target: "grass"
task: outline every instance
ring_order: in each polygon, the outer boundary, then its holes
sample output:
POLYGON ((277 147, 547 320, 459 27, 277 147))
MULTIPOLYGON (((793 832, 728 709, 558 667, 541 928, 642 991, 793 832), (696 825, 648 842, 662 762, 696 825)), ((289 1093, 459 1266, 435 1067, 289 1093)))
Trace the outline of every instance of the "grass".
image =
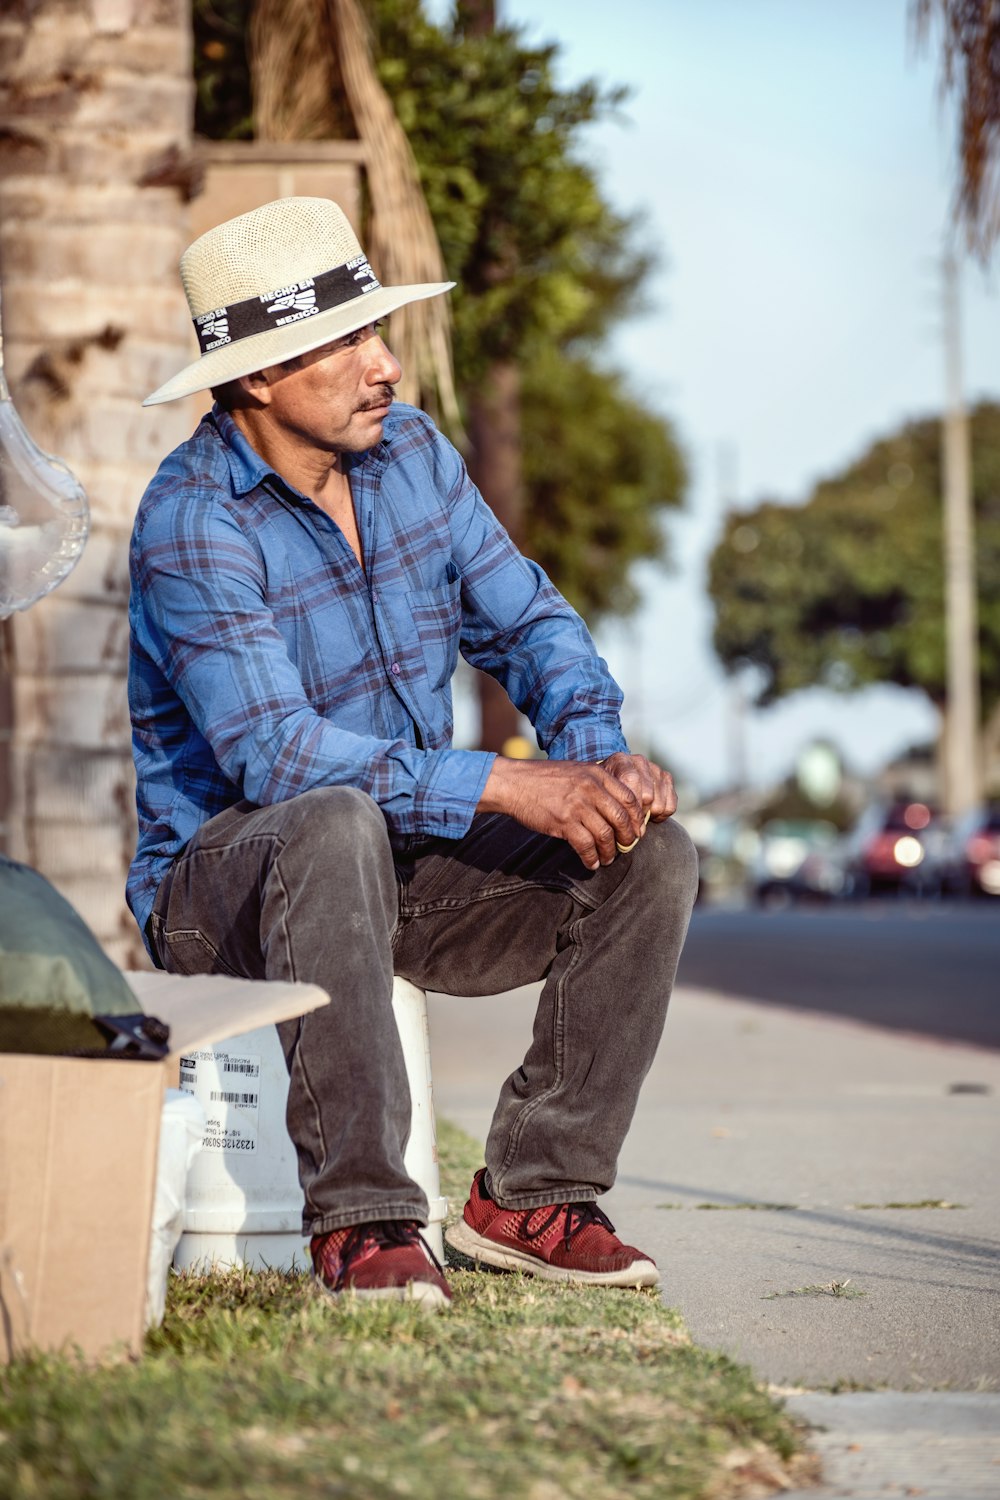
POLYGON ((810 1296, 828 1296, 845 1299, 855 1299, 867 1296, 867 1292, 851 1285, 849 1277, 843 1281, 833 1281, 823 1284, 812 1284, 784 1291, 767 1294, 761 1300, 774 1300, 784 1298, 810 1296))
POLYGON ((882 1203, 857 1203, 848 1206, 855 1210, 957 1210, 965 1208, 965 1205, 956 1203, 941 1199, 924 1199, 912 1201, 893 1201, 882 1203))
MULTIPOLYGON (((662 1210, 679 1210, 687 1208, 704 1211, 747 1211, 786 1212, 798 1210, 799 1204, 762 1201, 743 1201, 728 1203, 706 1201, 689 1205, 677 1202, 665 1202, 657 1204, 656 1208, 662 1210)), ((911 1201, 892 1201, 883 1203, 863 1202, 848 1204, 846 1208, 853 1211, 872 1210, 963 1210, 966 1205, 941 1199, 923 1199, 911 1201)))
POLYGON ((799 1205, 786 1203, 770 1202, 741 1201, 732 1203, 705 1202, 694 1205, 697 1210, 720 1211, 767 1211, 782 1212, 795 1210, 799 1205))
MULTIPOLYGON (((530 1500, 689 1500, 758 1495, 811 1474, 796 1427, 743 1366, 691 1344, 677 1315, 652 1294, 569 1287, 451 1267, 454 1307, 436 1318, 401 1304, 335 1305, 306 1278, 275 1272, 172 1276, 164 1324, 149 1334, 142 1360, 107 1360, 94 1367, 66 1357, 34 1356, 0 1371, 0 1495, 26 1500, 198 1500, 293 1500, 453 1496, 530 1500)), ((460 1208, 479 1152, 467 1136, 441 1125, 443 1189, 460 1208)))

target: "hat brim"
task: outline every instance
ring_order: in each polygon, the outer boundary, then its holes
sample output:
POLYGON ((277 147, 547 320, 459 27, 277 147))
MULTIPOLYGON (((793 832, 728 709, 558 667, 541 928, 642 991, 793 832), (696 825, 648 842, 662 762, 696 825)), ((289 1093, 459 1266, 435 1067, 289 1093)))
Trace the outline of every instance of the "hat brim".
POLYGON ((454 281, 380 288, 365 296, 279 329, 274 329, 232 342, 208 353, 186 367, 143 400, 142 405, 146 407, 177 400, 306 353, 382 318, 408 304, 442 294, 455 286, 454 281))

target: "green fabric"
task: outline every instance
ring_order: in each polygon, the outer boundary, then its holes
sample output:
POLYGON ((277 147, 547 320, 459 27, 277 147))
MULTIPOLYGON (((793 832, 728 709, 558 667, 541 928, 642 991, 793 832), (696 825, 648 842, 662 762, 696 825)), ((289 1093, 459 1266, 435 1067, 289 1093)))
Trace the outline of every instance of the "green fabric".
POLYGON ((107 1050, 107 1037, 87 1015, 44 1007, 34 1008, 6 1008, 0 1001, 0 1053, 54 1055, 58 1056, 100 1052, 107 1050))
POLYGON ((106 956, 84 920, 47 880, 31 868, 0 857, 0 1050, 42 1052, 73 1051, 105 1046, 105 1039, 88 1018, 97 1015, 134 1015, 143 1009, 119 970, 106 956))

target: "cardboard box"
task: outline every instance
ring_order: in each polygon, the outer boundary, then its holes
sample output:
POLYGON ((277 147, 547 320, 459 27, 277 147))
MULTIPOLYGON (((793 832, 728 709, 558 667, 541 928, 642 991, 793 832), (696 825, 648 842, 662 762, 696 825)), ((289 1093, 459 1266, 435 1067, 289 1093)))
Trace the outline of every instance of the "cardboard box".
POLYGON ((119 1347, 136 1354, 142 1346, 158 1143, 164 1091, 179 1055, 270 1023, 298 1016, 329 1002, 325 992, 313 985, 146 972, 126 975, 144 1010, 171 1026, 170 1055, 164 1063, 89 1060, 0 1053, 0 1364, 29 1349, 53 1350, 73 1345, 89 1358, 119 1347))

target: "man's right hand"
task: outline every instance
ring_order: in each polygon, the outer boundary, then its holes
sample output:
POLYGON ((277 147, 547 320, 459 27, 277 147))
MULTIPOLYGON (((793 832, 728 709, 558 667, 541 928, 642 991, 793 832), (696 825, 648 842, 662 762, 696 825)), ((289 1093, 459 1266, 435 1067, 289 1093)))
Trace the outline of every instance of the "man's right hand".
POLYGON ((618 845, 631 846, 644 832, 645 811, 642 803, 625 783, 599 765, 566 761, 520 761, 497 756, 478 805, 478 812, 503 812, 530 829, 567 841, 590 871, 611 863, 618 853, 618 845))

